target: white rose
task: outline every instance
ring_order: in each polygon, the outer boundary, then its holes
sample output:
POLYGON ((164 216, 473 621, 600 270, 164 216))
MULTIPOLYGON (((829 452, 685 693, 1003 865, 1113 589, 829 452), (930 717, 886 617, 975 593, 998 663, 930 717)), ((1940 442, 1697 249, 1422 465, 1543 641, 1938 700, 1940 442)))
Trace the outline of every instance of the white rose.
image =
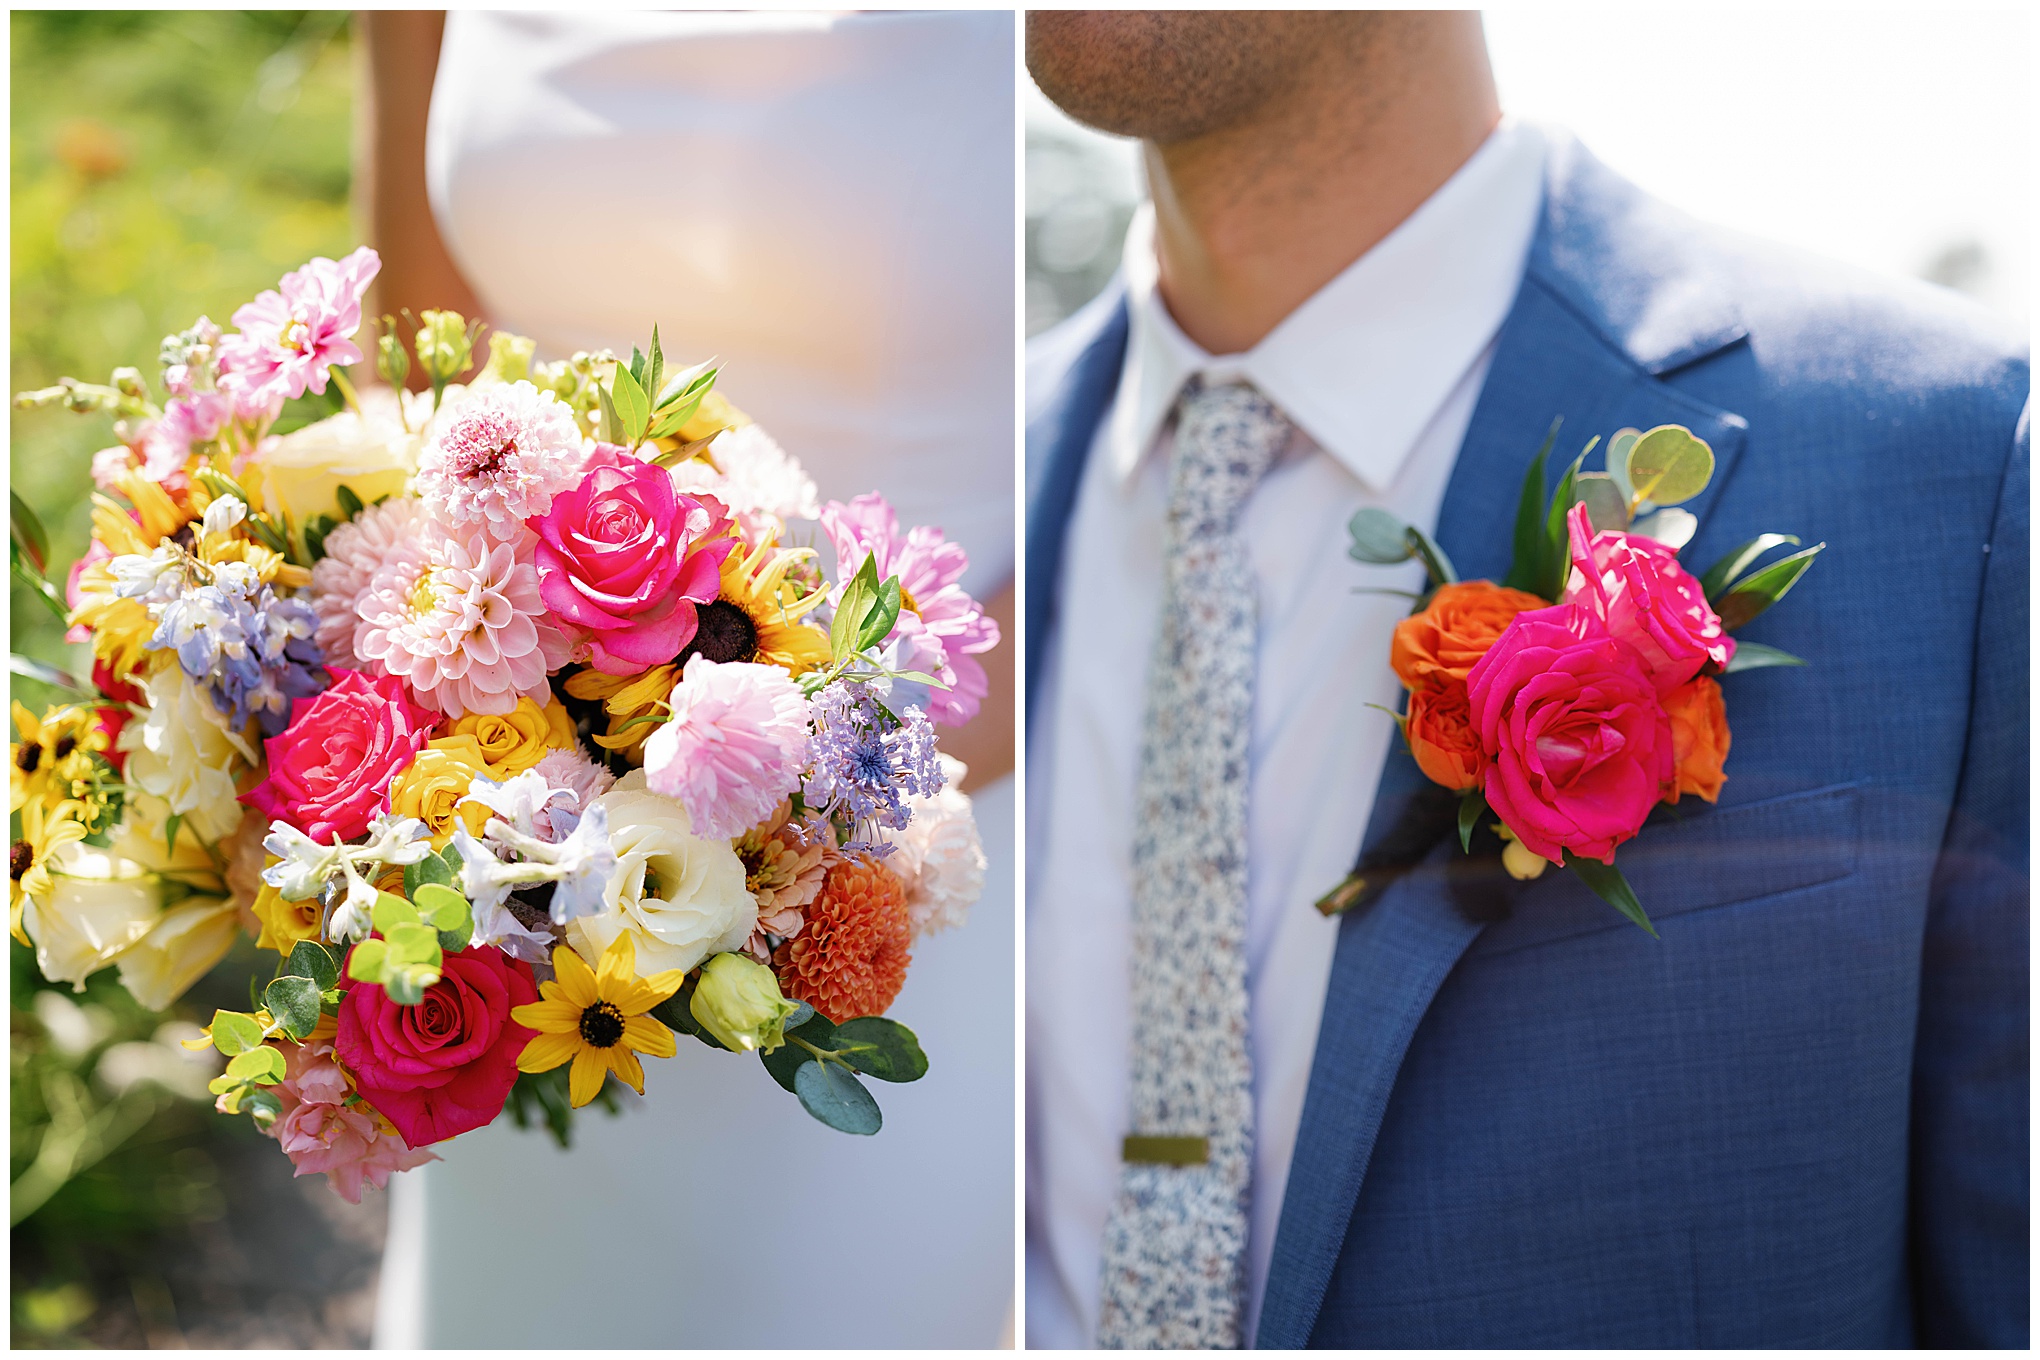
POLYGON ((180 668, 172 666, 143 682, 151 706, 141 722, 128 724, 121 733, 119 748, 129 753, 126 776, 129 782, 166 802, 170 813, 184 817, 187 826, 209 842, 220 842, 236 828, 245 809, 237 800, 235 770, 257 763, 257 751, 232 728, 210 699, 180 668))
MULTIPOLYGON (((401 495, 417 464, 422 435, 406 432, 399 417, 396 396, 388 388, 374 387, 359 393, 366 419, 349 409, 285 435, 264 441, 240 476, 258 505, 273 518, 287 512, 295 526, 301 527, 312 517, 323 513, 339 518, 338 487, 345 483, 366 505, 385 495, 401 495)), ((416 394, 409 394, 412 430, 420 429, 431 399, 420 409, 416 394)))
POLYGON ((944 786, 934 797, 909 799, 912 818, 907 828, 894 839, 895 853, 885 861, 906 884, 908 913, 917 937, 962 925, 970 908, 982 894, 987 866, 969 797, 959 790, 967 768, 951 756, 939 756, 946 777, 944 786))
POLYGON ((23 904, 22 926, 34 945, 39 969, 48 980, 68 982, 81 991, 84 981, 146 935, 161 917, 158 881, 139 865, 87 846, 73 844, 51 865, 52 889, 44 900, 28 899, 23 904))
POLYGON ((135 1000, 150 1010, 164 1010, 225 956, 240 932, 237 909, 231 901, 189 899, 163 914, 146 934, 117 958, 121 981, 135 1000))
POLYGON ((677 801, 648 791, 643 770, 633 770, 590 806, 605 810, 617 866, 607 883, 602 912, 569 922, 566 939, 593 967, 620 933, 631 932, 640 976, 670 969, 692 969, 712 954, 741 948, 751 933, 758 909, 747 887, 744 866, 728 842, 694 837, 685 809, 677 801))

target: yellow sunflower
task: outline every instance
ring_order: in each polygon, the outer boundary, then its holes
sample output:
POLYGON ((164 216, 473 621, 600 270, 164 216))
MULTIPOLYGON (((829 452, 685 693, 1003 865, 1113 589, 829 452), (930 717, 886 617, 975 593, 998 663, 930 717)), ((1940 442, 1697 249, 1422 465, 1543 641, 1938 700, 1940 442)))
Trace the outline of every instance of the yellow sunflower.
POLYGON ((49 809, 40 801, 32 801, 21 807, 22 838, 13 842, 10 851, 11 893, 10 928, 13 937, 24 945, 30 944, 21 924, 24 900, 48 894, 53 887, 48 866, 51 860, 64 845, 80 842, 88 830, 75 814, 82 810, 77 803, 61 802, 49 809))
POLYGON ((574 950, 563 946, 552 953, 557 979, 539 984, 543 1000, 512 1009, 512 1020, 539 1031, 517 1059, 520 1072, 545 1072, 570 1061, 569 1090, 571 1105, 581 1107, 593 1100, 611 1071, 642 1095, 644 1074, 636 1053, 669 1058, 677 1051, 673 1031, 645 1013, 677 991, 685 978, 685 970, 666 970, 641 979, 636 976, 634 947, 628 933, 620 934, 603 954, 598 971, 592 971, 574 950))
POLYGON ((723 561, 718 599, 697 607, 697 632, 676 663, 682 666, 696 653, 716 662, 752 662, 779 665, 796 676, 830 661, 829 638, 821 629, 799 620, 827 598, 826 587, 804 591, 796 570, 816 556, 812 549, 780 549, 770 538, 746 553, 742 541, 723 561))
POLYGON ((584 700, 600 700, 610 718, 608 734, 593 734, 593 740, 605 749, 624 752, 633 763, 641 763, 644 743, 656 729, 655 723, 633 723, 634 719, 657 713, 664 707, 681 674, 678 664, 659 665, 637 676, 616 677, 591 668, 572 674, 562 685, 569 696, 584 700))

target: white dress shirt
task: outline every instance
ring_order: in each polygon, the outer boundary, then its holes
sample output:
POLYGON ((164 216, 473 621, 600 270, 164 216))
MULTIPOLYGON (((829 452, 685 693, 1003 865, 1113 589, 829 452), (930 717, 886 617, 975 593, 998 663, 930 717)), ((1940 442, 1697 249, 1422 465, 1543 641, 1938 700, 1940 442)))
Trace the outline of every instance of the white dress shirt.
POLYGON ((1346 523, 1357 509, 1376 505, 1431 530, 1500 327, 1517 292, 1542 201, 1545 142, 1533 127, 1506 120, 1456 174, 1396 229, 1243 354, 1213 358, 1180 332, 1157 293, 1150 210, 1136 217, 1124 253, 1131 327, 1122 379, 1082 476, 1065 542, 1057 617, 1029 735, 1027 927, 1029 1345, 1091 1347, 1098 1318, 1101 1233, 1118 1184, 1129 1097, 1133 817, 1146 680, 1161 599, 1163 526, 1175 400, 1190 375, 1246 379, 1286 413, 1298 430, 1247 505, 1241 527, 1256 568, 1259 612, 1255 703, 1249 750, 1247 962, 1255 1118, 1247 1338, 1254 1336, 1316 1041, 1337 929, 1312 906, 1354 863, 1395 726, 1398 686, 1387 662, 1391 633, 1408 600, 1367 590, 1420 588, 1421 568, 1364 566, 1348 558, 1346 523))

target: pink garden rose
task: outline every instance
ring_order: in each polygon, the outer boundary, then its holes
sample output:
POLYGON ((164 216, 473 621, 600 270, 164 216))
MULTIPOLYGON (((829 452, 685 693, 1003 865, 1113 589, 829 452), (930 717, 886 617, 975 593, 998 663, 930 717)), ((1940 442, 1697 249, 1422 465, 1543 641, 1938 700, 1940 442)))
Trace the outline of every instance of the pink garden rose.
POLYGON ((372 678, 353 670, 335 669, 333 686, 320 694, 294 700, 290 725, 280 735, 266 739, 268 777, 240 799, 272 819, 280 819, 326 845, 360 835, 384 806, 389 782, 427 743, 438 715, 412 701, 401 678, 388 675, 372 678))
POLYGON ((284 276, 278 290, 266 290, 231 316, 240 333, 223 337, 218 344, 219 388, 232 397, 240 414, 251 419, 274 414, 285 398, 325 392, 330 367, 357 364, 363 357, 351 338, 361 323, 361 297, 381 265, 376 251, 363 246, 338 262, 320 256, 284 276))
POLYGON ((630 675, 673 660, 695 635, 697 604, 713 601, 719 593, 721 563, 737 545, 725 507, 712 497, 680 493, 665 470, 637 460, 617 446, 597 445, 579 485, 555 495, 548 511, 527 521, 540 540, 535 550, 540 596, 559 621, 571 627, 587 649, 588 664, 610 675, 630 675))
POLYGON ((974 656, 998 645, 999 627, 957 583, 968 568, 968 557, 961 545, 947 542, 941 529, 918 525, 902 535, 894 509, 877 493, 867 493, 846 504, 829 502, 819 516, 837 554, 839 582, 847 584, 869 556, 874 556, 877 578, 900 577, 903 608, 884 645, 896 652, 896 668, 934 676, 944 688, 931 689, 927 712, 932 722, 957 727, 974 717, 988 689, 987 676, 974 656))
POLYGON ((1585 507, 1577 504, 1567 516, 1574 573, 1565 600, 1586 606, 1605 622, 1611 634, 1637 651, 1659 693, 1667 693, 1693 678, 1706 664, 1725 668, 1736 649, 1697 581, 1677 561, 1675 549, 1647 537, 1615 531, 1592 532, 1585 507))
POLYGON ((364 1181, 384 1189, 391 1174, 439 1159, 429 1150, 415 1149, 367 1104, 346 1104, 350 1089, 345 1073, 333 1059, 333 1043, 324 1040, 281 1045, 286 1064, 286 1077, 271 1089, 283 1106, 281 1113, 265 1132, 277 1140, 296 1168, 295 1175, 325 1174, 335 1191, 350 1203, 359 1204, 364 1181))
POLYGON ((398 1005, 379 985, 349 981, 340 1007, 335 1046, 340 1061, 353 1073, 358 1092, 388 1119, 411 1147, 422 1147, 488 1124, 499 1114, 516 1080, 518 1056, 536 1032, 511 1020, 511 1009, 540 999, 530 965, 485 945, 445 956, 441 977, 415 1006, 398 1005))
POLYGON ((1594 612, 1582 605, 1565 604, 1518 614, 1467 677, 1471 719, 1487 764, 1483 782, 1488 803, 1527 849, 1560 865, 1566 852, 1612 864, 1616 846, 1634 836, 1674 775, 1675 757, 1670 722, 1640 655, 1611 634, 1594 612))

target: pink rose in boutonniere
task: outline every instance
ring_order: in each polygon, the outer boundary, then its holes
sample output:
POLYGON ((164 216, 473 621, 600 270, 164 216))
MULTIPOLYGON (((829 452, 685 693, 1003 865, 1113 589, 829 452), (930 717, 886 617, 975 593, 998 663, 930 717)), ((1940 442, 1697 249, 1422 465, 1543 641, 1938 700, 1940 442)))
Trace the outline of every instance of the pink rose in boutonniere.
POLYGON ((1587 606, 1605 622, 1610 633, 1633 648, 1643 660, 1657 689, 1667 693, 1693 678, 1706 664, 1722 670, 1734 656, 1735 646, 1697 580, 1679 564, 1674 548, 1642 535, 1615 531, 1592 533, 1585 505, 1574 505, 1567 518, 1573 571, 1564 600, 1587 606))

